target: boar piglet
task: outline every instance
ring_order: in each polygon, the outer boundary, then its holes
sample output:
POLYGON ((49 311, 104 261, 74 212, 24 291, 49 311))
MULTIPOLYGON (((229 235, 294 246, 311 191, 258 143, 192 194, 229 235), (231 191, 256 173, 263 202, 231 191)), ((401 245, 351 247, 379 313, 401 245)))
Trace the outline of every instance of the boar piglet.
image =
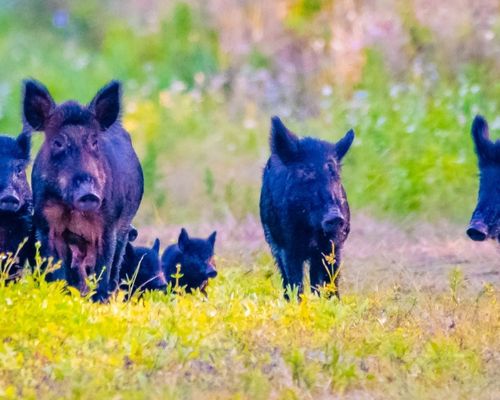
POLYGON ((15 139, 8 136, 0 136, 0 253, 10 253, 15 254, 18 250, 20 244, 26 239, 31 239, 21 248, 16 261, 9 270, 9 279, 17 276, 27 260, 31 258, 34 248, 33 238, 31 234, 32 226, 32 194, 26 176, 26 170, 30 159, 31 137, 30 132, 23 132, 15 139))
POLYGON ((175 285, 175 279, 173 276, 177 271, 177 265, 180 265, 180 274, 182 274, 178 282, 180 287, 185 287, 188 293, 193 291, 199 289, 204 293, 209 280, 216 277, 217 273, 214 258, 214 249, 216 238, 216 232, 213 232, 207 239, 195 238, 190 238, 186 230, 183 228, 179 236, 177 244, 174 244, 165 249, 161 259, 162 267, 167 281, 175 285))
POLYGON ((497 239, 500 243, 500 139, 494 142, 490 139, 488 125, 485 119, 481 116, 476 116, 472 125, 472 135, 478 159, 479 173, 479 189, 477 205, 471 219, 467 232, 468 236, 473 240, 478 241, 483 241, 487 239, 497 239))
MULTIPOLYGON (((284 288, 291 287, 297 289, 299 294, 303 292, 303 279, 304 263, 309 261, 311 286, 315 290, 329 281, 329 274, 323 262, 324 256, 331 253, 333 243, 335 247, 336 262, 331 275, 336 275, 342 259, 342 248, 350 229, 350 213, 346 195, 340 179, 341 161, 349 149, 354 138, 354 131, 350 131, 336 143, 332 143, 308 137, 300 138, 287 129, 278 117, 273 116, 270 141, 271 155, 265 167, 260 202, 260 214, 265 236, 281 273, 284 288)), ((289 298, 286 290, 285 297, 289 298)))
POLYGON ((120 124, 121 101, 121 86, 119 82, 113 81, 101 89, 87 106, 73 101, 56 104, 45 86, 34 80, 24 81, 24 97, 23 101, 24 123, 33 130, 44 131, 45 139, 33 165, 32 182, 34 202, 34 220, 37 238, 41 243, 42 256, 62 260, 62 268, 47 275, 49 280, 63 279, 84 293, 88 290, 86 283, 86 277, 93 273, 100 279, 93 300, 104 301, 116 289, 119 281, 119 272, 125 247, 127 243, 131 222, 137 211, 143 195, 143 175, 141 166, 132 145, 130 136, 120 124))
POLYGON ((160 242, 157 238, 152 247, 136 247, 129 243, 126 246, 125 252, 122 265, 120 272, 120 281, 122 284, 122 289, 127 290, 129 289, 125 282, 130 282, 134 277, 132 291, 158 290, 162 291, 166 290, 167 284, 160 262, 160 242))

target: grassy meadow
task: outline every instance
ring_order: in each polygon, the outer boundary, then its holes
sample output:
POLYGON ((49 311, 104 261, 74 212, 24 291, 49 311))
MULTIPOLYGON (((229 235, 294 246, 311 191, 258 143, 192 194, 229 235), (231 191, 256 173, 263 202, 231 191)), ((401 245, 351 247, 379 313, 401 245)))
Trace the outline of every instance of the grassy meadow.
MULTIPOLYGON (((182 225, 194 236, 206 236, 216 228, 219 233, 216 246, 219 276, 209 285, 208 296, 149 293, 124 303, 124 292, 105 305, 96 305, 60 284, 46 284, 40 271, 26 271, 18 283, 8 285, 0 278, 0 398, 227 399, 497 399, 500 392, 500 360, 499 249, 496 243, 475 244, 465 238, 465 229, 476 202, 477 168, 469 131, 473 116, 479 112, 489 119, 492 137, 500 137, 500 10, 493 0, 471 5, 460 0, 432 6, 418 0, 358 2, 321 0, 247 1, 226 0, 198 1, 121 0, 73 2, 67 1, 4 0, 0 8, 0 132, 16 135, 21 129, 21 80, 32 76, 45 84, 59 103, 70 98, 86 103, 110 79, 122 79, 124 88, 122 120, 141 159, 145 175, 145 198, 135 221, 141 243, 150 244, 158 236, 164 247, 175 240, 182 225), (342 174, 353 217, 342 270, 341 300, 305 294, 301 302, 284 302, 279 276, 263 238, 257 212, 262 168, 268 156, 269 117, 277 113, 294 132, 334 141, 352 127, 356 133, 355 143, 345 159, 342 174)), ((34 153, 43 139, 42 134, 34 135, 34 153)))

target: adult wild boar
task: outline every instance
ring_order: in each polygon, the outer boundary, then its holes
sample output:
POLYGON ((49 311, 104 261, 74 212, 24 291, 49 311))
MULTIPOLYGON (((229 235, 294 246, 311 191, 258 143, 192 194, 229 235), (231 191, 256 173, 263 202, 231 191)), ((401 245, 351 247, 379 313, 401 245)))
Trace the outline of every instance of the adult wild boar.
POLYGON ((489 137, 489 131, 487 121, 481 116, 476 116, 473 122, 471 131, 478 159, 479 171, 479 189, 477 205, 470 222, 467 232, 468 236, 473 240, 478 241, 483 241, 489 238, 498 240, 500 243, 500 140, 492 141, 489 137))
POLYGON ((329 281, 329 274, 324 264, 324 255, 330 254, 334 243, 336 260, 333 273, 336 277, 342 258, 342 248, 350 229, 350 212, 346 196, 340 177, 341 162, 353 142, 354 133, 351 129, 338 143, 332 143, 308 137, 300 138, 287 129, 278 117, 273 116, 270 141, 271 155, 265 167, 260 202, 260 214, 265 236, 281 273, 284 287, 296 287, 301 294, 303 290, 303 268, 305 262, 309 261, 311 286, 316 290, 329 281))
MULTIPOLYGON (((27 181, 26 170, 30 159, 31 137, 30 132, 23 132, 15 139, 8 136, 0 136, 0 253, 7 253, 16 254, 21 243, 26 239, 31 237, 32 219, 32 193, 27 181)), ((18 254, 18 259, 11 267, 9 271, 9 278, 14 278, 18 274, 33 251, 33 243, 24 243, 18 254)))
POLYGON ((143 175, 141 166, 132 145, 130 136, 120 124, 121 98, 121 84, 114 80, 102 88, 87 106, 71 101, 57 105, 45 87, 37 81, 27 79, 24 83, 23 110, 25 123, 34 130, 45 132, 45 139, 35 160, 32 175, 32 184, 34 200, 34 221, 43 256, 51 256, 62 261, 62 268, 50 274, 49 280, 64 279, 84 293, 88 290, 85 282, 88 275, 95 273, 99 280, 93 300, 104 301, 117 286, 124 248, 127 243, 131 222, 137 211, 143 195, 143 175))

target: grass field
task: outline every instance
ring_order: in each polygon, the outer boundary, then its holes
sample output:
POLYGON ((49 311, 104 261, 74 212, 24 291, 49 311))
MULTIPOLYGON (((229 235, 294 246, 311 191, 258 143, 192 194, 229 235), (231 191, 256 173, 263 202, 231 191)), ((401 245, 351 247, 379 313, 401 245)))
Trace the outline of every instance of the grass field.
MULTIPOLYGON (((253 220, 243 224, 226 223, 218 226, 221 240, 217 260, 219 275, 208 288, 208 296, 150 293, 125 303, 123 291, 107 305, 95 305, 74 291, 69 295, 61 284, 48 284, 37 274, 28 273, 19 283, 6 286, 0 281, 0 303, 3 311, 0 315, 0 398, 77 398, 268 399, 308 399, 335 398, 358 399, 470 399, 496 399, 499 393, 500 343, 500 307, 498 293, 498 248, 493 243, 482 246, 482 256, 475 254, 475 245, 454 232, 456 226, 443 227, 436 233, 433 225, 406 233, 393 225, 364 217, 355 219, 353 235, 342 271, 341 301, 306 294, 300 303, 283 301, 280 279, 253 220)), ((178 230, 174 226, 148 229, 141 240, 159 236, 166 245, 175 238, 178 230)), ((191 227, 203 232, 205 227, 191 227)))
MULTIPOLYGON (((159 236, 163 247, 175 241, 182 225, 195 237, 218 231, 216 250, 219 275, 209 286, 207 296, 152 293, 126 303, 122 292, 108 304, 97 305, 58 284, 46 284, 40 274, 28 272, 18 283, 7 285, 0 279, 0 398, 191 399, 499 399, 500 387, 500 249, 497 243, 472 243, 464 232, 477 198, 477 166, 469 131, 473 116, 480 112, 488 118, 493 138, 500 133, 500 11, 495 1, 426 3, 421 1, 284 0, 279 2, 228 0, 199 1, 119 0, 54 1, 8 0, 0 7, 0 131, 13 135, 21 131, 21 80, 29 76, 46 83, 57 103, 72 98, 86 104, 100 87, 113 78, 122 80, 124 88, 122 121, 130 132, 145 172, 145 197, 134 223, 139 229, 138 244, 150 244, 159 236), (333 141, 353 127, 357 137, 344 163, 342 174, 353 216, 342 269, 341 300, 305 295, 301 302, 284 302, 279 276, 263 238, 257 211, 262 169, 268 155, 269 117, 277 113, 293 131, 333 141)), ((34 134, 34 155, 44 135, 34 134)))
POLYGON ((499 295, 488 285, 478 291, 464 295, 460 272, 451 273, 448 291, 436 292, 393 289, 355 293, 346 290, 341 302, 305 296, 301 303, 288 303, 281 299, 278 280, 269 264, 261 265, 258 272, 248 274, 240 267, 225 263, 221 275, 211 287, 207 299, 201 295, 187 296, 149 295, 143 300, 124 303, 119 299, 107 305, 95 306, 76 294, 65 295, 61 286, 47 284, 29 275, 19 284, 0 290, 0 299, 3 310, 1 321, 0 395, 4 398, 201 398, 282 399, 329 398, 333 395, 348 398, 464 398, 493 399, 498 395, 499 339, 499 295))

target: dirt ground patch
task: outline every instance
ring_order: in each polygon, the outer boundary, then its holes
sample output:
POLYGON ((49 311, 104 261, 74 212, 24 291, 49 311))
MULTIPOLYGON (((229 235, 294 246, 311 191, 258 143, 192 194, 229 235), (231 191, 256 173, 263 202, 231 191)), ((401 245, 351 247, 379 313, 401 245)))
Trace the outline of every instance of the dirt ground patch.
MULTIPOLYGON (((462 270, 467 286, 473 289, 478 289, 486 283, 491 283, 498 287, 500 283, 500 245, 492 241, 481 243, 473 242, 466 237, 464 227, 444 222, 435 224, 425 223, 397 223, 385 220, 378 220, 365 215, 354 217, 351 226, 351 234, 346 244, 343 270, 344 290, 351 288, 356 291, 375 290, 394 286, 413 287, 420 290, 441 290, 448 287, 450 271, 457 267, 462 270)), ((214 230, 218 230, 217 255, 230 263, 237 262, 252 267, 259 255, 270 250, 264 240, 260 223, 255 217, 249 216, 245 221, 230 219, 213 224, 187 225, 189 232, 194 236, 207 236, 214 230)), ((163 247, 176 241, 181 226, 166 226, 141 228, 138 243, 151 243, 155 237, 160 237, 163 247)))

